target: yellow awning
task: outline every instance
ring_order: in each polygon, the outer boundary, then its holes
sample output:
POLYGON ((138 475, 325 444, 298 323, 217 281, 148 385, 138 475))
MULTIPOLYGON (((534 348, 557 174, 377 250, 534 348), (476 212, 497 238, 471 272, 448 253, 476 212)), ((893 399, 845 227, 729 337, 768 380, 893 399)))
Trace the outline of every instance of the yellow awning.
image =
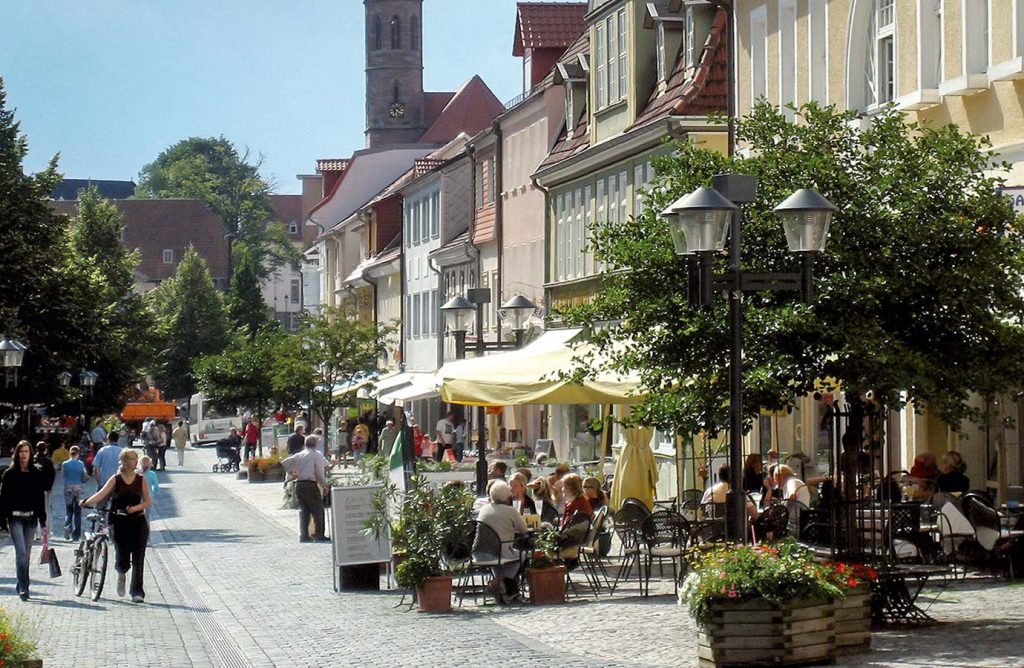
POLYGON ((569 372, 581 363, 601 369, 605 361, 596 347, 584 343, 574 346, 573 341, 582 332, 578 327, 548 331, 522 349, 489 356, 446 363, 437 373, 443 402, 465 405, 505 406, 531 404, 631 404, 638 401, 639 376, 635 374, 623 376, 610 372, 603 372, 579 385, 557 378, 560 371, 569 372))

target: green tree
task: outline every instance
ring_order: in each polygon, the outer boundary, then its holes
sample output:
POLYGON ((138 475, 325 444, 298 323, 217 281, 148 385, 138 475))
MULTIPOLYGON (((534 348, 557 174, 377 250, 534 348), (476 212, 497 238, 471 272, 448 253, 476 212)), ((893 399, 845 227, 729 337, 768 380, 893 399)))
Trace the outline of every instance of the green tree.
POLYGON ((280 225, 267 225, 274 212, 270 196, 273 186, 260 176, 262 157, 252 158, 247 150, 241 154, 229 140, 222 136, 215 138, 194 137, 180 141, 160 153, 156 160, 142 168, 135 196, 142 198, 184 197, 198 199, 206 203, 232 233, 255 249, 262 280, 272 269, 285 264, 297 265, 298 253, 287 237, 286 230, 280 225))
POLYGON ((120 240, 124 217, 113 204, 101 197, 94 187, 80 193, 77 215, 72 221, 71 242, 81 271, 92 279, 92 324, 89 369, 99 373, 99 380, 92 393, 86 396, 84 405, 92 413, 117 411, 123 405, 126 390, 141 377, 152 353, 153 340, 151 332, 152 313, 143 298, 133 291, 134 273, 139 261, 138 253, 126 250, 120 240))
POLYGON ((228 298, 228 310, 232 326, 237 331, 244 331, 253 337, 268 321, 268 310, 261 291, 261 276, 263 272, 258 259, 258 253, 251 244, 244 242, 235 242, 234 250, 235 263, 228 298))
POLYGON ((250 408, 261 423, 273 407, 275 396, 272 374, 277 354, 287 335, 279 328, 269 326, 253 336, 236 335, 232 343, 221 353, 202 357, 195 364, 194 369, 198 387, 208 399, 221 409, 232 412, 241 407, 250 408))
POLYGON ((168 397, 186 397, 195 392, 196 386, 193 365, 198 358, 223 351, 229 340, 227 323, 222 295, 216 289, 204 259, 190 246, 177 268, 175 277, 164 282, 148 295, 155 317, 154 325, 159 337, 158 354, 153 374, 158 385, 168 397))
MULTIPOLYGON (((738 123, 738 138, 750 148, 749 156, 730 159, 683 142, 655 165, 658 177, 642 214, 621 225, 599 224, 592 239, 596 257, 623 271, 607 273, 595 302, 565 313, 570 323, 622 318, 622 326, 597 337, 617 370, 641 369, 645 396, 635 414, 638 421, 677 428, 685 433, 724 431, 728 424, 728 305, 723 298, 707 309, 693 310, 686 303, 686 263, 674 255, 665 223, 658 213, 672 201, 726 171, 758 176, 757 201, 745 209, 743 267, 764 271, 796 271, 798 261, 788 251, 774 206, 799 187, 815 188, 839 207, 825 251, 816 263, 817 300, 811 306, 800 303, 796 293, 759 293, 746 296, 744 370, 746 389, 744 412, 748 427, 762 407, 779 408, 815 390, 815 383, 829 378, 841 384, 856 411, 866 408, 858 398, 869 390, 880 404, 897 408, 910 399, 954 425, 979 417, 968 401, 973 392, 985 396, 1018 387, 1024 358, 1022 222, 998 193, 1000 179, 986 175, 991 158, 986 140, 950 127, 917 126, 892 110, 876 116, 866 131, 852 129, 852 114, 809 105, 798 110, 796 122, 790 122, 772 106, 763 103, 738 123)), ((724 271, 726 258, 718 257, 716 271, 724 271)))
POLYGON ((71 248, 68 218, 54 213, 48 197, 61 178, 55 156, 43 172, 32 175, 24 173, 23 161, 29 147, 13 112, 7 108, 3 82, 0 78, 0 255, 3 259, 3 269, 0 273, 0 331, 28 345, 16 388, 0 380, 0 401, 8 404, 53 403, 64 396, 57 377, 64 370, 78 368, 88 362, 95 328, 94 276, 83 271, 71 248))
POLYGON ((357 320, 353 315, 339 309, 328 308, 318 314, 307 318, 297 333, 284 339, 280 347, 274 368, 273 379, 276 392, 288 403, 295 405, 310 400, 312 409, 326 425, 336 409, 355 404, 358 382, 368 379, 377 368, 378 359, 385 352, 387 341, 394 331, 393 327, 378 327, 375 323, 357 320))

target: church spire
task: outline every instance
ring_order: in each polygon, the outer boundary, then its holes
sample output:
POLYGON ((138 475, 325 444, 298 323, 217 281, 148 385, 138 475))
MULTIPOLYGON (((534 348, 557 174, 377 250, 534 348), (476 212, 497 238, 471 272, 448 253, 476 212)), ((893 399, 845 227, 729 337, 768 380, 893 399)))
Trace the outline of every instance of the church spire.
POLYGON ((366 40, 366 143, 368 147, 415 143, 425 133, 421 22, 423 0, 364 0, 366 40))

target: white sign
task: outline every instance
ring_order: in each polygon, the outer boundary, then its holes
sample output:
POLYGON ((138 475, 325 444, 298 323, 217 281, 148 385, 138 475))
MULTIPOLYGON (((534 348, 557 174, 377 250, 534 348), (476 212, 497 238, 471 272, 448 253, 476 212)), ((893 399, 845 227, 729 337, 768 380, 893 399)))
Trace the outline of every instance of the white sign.
POLYGON ((1020 214, 1024 214, 1024 186, 1014 186, 1012 187, 1006 187, 1002 188, 1002 194, 1008 198, 1016 213, 1020 214))
POLYGON ((331 511, 333 522, 332 539, 336 567, 364 564, 390 562, 392 553, 389 537, 382 535, 378 541, 365 532, 365 525, 372 513, 374 495, 382 488, 379 484, 370 486, 336 486, 331 489, 331 511))

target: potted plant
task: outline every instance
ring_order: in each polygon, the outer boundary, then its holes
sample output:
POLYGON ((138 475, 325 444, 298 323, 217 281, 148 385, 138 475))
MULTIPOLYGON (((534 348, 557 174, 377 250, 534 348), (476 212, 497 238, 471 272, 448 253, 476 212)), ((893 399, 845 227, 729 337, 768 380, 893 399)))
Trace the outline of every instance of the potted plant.
POLYGON ((401 528, 407 556, 396 568, 396 581, 402 586, 415 589, 420 610, 424 612, 448 612, 451 608, 452 574, 451 546, 468 544, 473 499, 464 486, 455 484, 444 485, 435 490, 418 476, 413 478, 412 485, 403 498, 397 521, 401 528))
POLYGON ((39 655, 38 648, 36 641, 30 637, 27 623, 24 618, 0 608, 0 666, 15 666, 27 668, 40 668, 44 665, 39 655))
POLYGON ((248 478, 249 482, 280 481, 284 480, 285 474, 283 466, 281 464, 281 459, 276 453, 272 453, 270 456, 261 458, 252 457, 247 461, 248 478))
POLYGON ((530 558, 527 569, 531 603, 537 605, 565 603, 566 598, 566 568, 557 562, 559 532, 553 528, 549 527, 538 532, 535 537, 534 550, 530 558))
POLYGON ((688 560, 691 570, 680 591, 680 602, 687 605, 700 630, 698 638, 698 655, 706 665, 789 664, 832 660, 836 652, 836 602, 844 600, 847 592, 862 584, 845 565, 817 563, 812 552, 792 541, 754 546, 729 545, 708 550, 690 551, 688 560))
POLYGON ((252 483, 264 481, 266 476, 259 466, 259 458, 254 457, 250 457, 247 461, 246 467, 247 471, 247 480, 252 483))

